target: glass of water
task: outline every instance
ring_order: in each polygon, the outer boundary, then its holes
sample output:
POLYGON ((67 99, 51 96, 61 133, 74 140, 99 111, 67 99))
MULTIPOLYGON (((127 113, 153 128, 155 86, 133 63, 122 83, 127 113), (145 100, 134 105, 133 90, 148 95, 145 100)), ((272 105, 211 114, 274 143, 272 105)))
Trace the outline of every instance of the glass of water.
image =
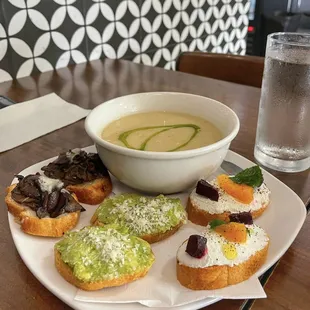
POLYGON ((264 73, 262 86, 254 155, 258 162, 267 167, 275 170, 287 172, 293 172, 304 171, 310 167, 310 34, 298 33, 273 33, 268 36, 266 51, 264 73))

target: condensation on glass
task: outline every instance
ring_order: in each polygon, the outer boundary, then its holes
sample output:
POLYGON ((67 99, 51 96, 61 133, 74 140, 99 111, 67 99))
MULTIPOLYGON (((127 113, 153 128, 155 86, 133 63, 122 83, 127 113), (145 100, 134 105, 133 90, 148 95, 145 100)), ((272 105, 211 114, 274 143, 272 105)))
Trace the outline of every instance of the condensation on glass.
POLYGON ((275 33, 268 36, 266 51, 264 73, 261 94, 254 155, 258 162, 269 168, 280 171, 289 172, 293 172, 304 171, 310 167, 310 34, 286 33, 275 33))

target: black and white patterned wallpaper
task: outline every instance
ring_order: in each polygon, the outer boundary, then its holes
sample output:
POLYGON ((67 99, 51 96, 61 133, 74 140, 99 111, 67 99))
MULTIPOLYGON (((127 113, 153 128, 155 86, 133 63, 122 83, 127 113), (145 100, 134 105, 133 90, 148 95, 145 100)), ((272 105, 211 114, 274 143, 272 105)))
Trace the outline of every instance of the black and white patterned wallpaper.
POLYGON ((0 0, 0 82, 14 78, 18 78, 67 66, 71 63, 79 63, 104 57, 113 58, 121 58, 148 65, 159 66, 174 70, 176 57, 182 52, 198 50, 212 52, 245 54, 249 4, 248 0, 0 0))

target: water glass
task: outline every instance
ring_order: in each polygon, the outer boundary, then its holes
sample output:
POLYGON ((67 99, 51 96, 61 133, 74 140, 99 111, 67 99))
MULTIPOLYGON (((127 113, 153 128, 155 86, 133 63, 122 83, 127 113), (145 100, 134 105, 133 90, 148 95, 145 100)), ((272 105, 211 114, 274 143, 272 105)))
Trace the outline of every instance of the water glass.
POLYGON ((262 86, 258 120, 254 156, 258 162, 267 167, 275 170, 287 172, 293 172, 304 171, 310 167, 310 34, 302 33, 273 33, 268 36, 266 51, 264 73, 262 86))

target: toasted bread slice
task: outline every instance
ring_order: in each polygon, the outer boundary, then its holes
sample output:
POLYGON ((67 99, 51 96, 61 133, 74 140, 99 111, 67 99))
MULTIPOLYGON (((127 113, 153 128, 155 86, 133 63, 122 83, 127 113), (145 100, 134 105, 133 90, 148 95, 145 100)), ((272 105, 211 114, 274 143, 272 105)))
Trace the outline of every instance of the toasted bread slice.
MULTIPOLYGON (((169 230, 163 233, 148 234, 148 235, 140 236, 138 237, 146 241, 151 244, 154 243, 161 241, 171 236, 178 231, 178 230, 183 224, 181 221, 179 224, 173 227, 169 230)), ((95 226, 104 226, 98 219, 96 214, 94 214, 91 220, 91 224, 95 226)))
POLYGON ((173 198, 168 198, 162 195, 153 198, 149 197, 145 197, 135 194, 125 193, 127 194, 117 195, 104 201, 97 209, 91 219, 91 224, 94 226, 104 226, 108 224, 117 224, 126 227, 132 235, 136 236, 150 243, 154 243, 166 239, 175 233, 186 221, 186 213, 179 199, 173 198))
POLYGON ((111 192, 112 190, 112 185, 110 177, 104 177, 90 182, 74 185, 69 185, 65 188, 76 195, 79 202, 94 205, 101 203, 111 192))
POLYGON ((74 275, 70 266, 63 261, 59 252, 56 248, 54 251, 55 259, 55 264, 57 269, 60 274, 66 281, 79 288, 83 290, 90 291, 99 290, 103 288, 116 286, 120 286, 125 284, 143 278, 147 274, 148 270, 147 268, 142 271, 135 273, 137 274, 132 274, 109 280, 105 280, 94 282, 83 282, 78 279, 74 275))
POLYGON ((242 263, 233 266, 223 265, 219 265, 203 268, 195 268, 180 264, 177 260, 177 280, 184 286, 193 290, 212 290, 221 288, 242 282, 248 279, 257 272, 266 260, 269 245, 269 241, 264 248, 254 254, 247 260, 242 263))
POLYGON ((12 199, 11 195, 11 191, 15 188, 16 184, 13 184, 7 188, 7 194, 5 198, 6 203, 9 211, 15 218, 17 222, 21 225, 21 228, 25 233, 33 235, 49 237, 61 237, 64 233, 73 228, 77 225, 80 215, 80 211, 76 212, 68 213, 63 214, 56 218, 43 218, 41 219, 36 216, 35 212, 28 207, 24 206, 12 199))
POLYGON ((155 258, 150 245, 142 239, 129 234, 121 228, 114 225, 107 225, 103 227, 88 226, 78 231, 71 232, 67 234, 59 241, 55 244, 54 249, 55 264, 58 271, 68 282, 81 289, 90 291, 97 290, 107 287, 119 286, 136 280, 144 277, 153 265, 155 258))
MULTIPOLYGON (((206 211, 201 209, 196 205, 194 204, 190 198, 189 197, 186 209, 188 215, 188 219, 192 222, 199 225, 203 226, 207 226, 210 221, 217 219, 222 220, 228 222, 229 222, 229 216, 232 212, 227 212, 216 214, 212 214, 206 211)), ((269 205, 263 205, 260 209, 256 210, 250 212, 252 216, 253 219, 257 218, 262 215, 268 206, 269 205)))

